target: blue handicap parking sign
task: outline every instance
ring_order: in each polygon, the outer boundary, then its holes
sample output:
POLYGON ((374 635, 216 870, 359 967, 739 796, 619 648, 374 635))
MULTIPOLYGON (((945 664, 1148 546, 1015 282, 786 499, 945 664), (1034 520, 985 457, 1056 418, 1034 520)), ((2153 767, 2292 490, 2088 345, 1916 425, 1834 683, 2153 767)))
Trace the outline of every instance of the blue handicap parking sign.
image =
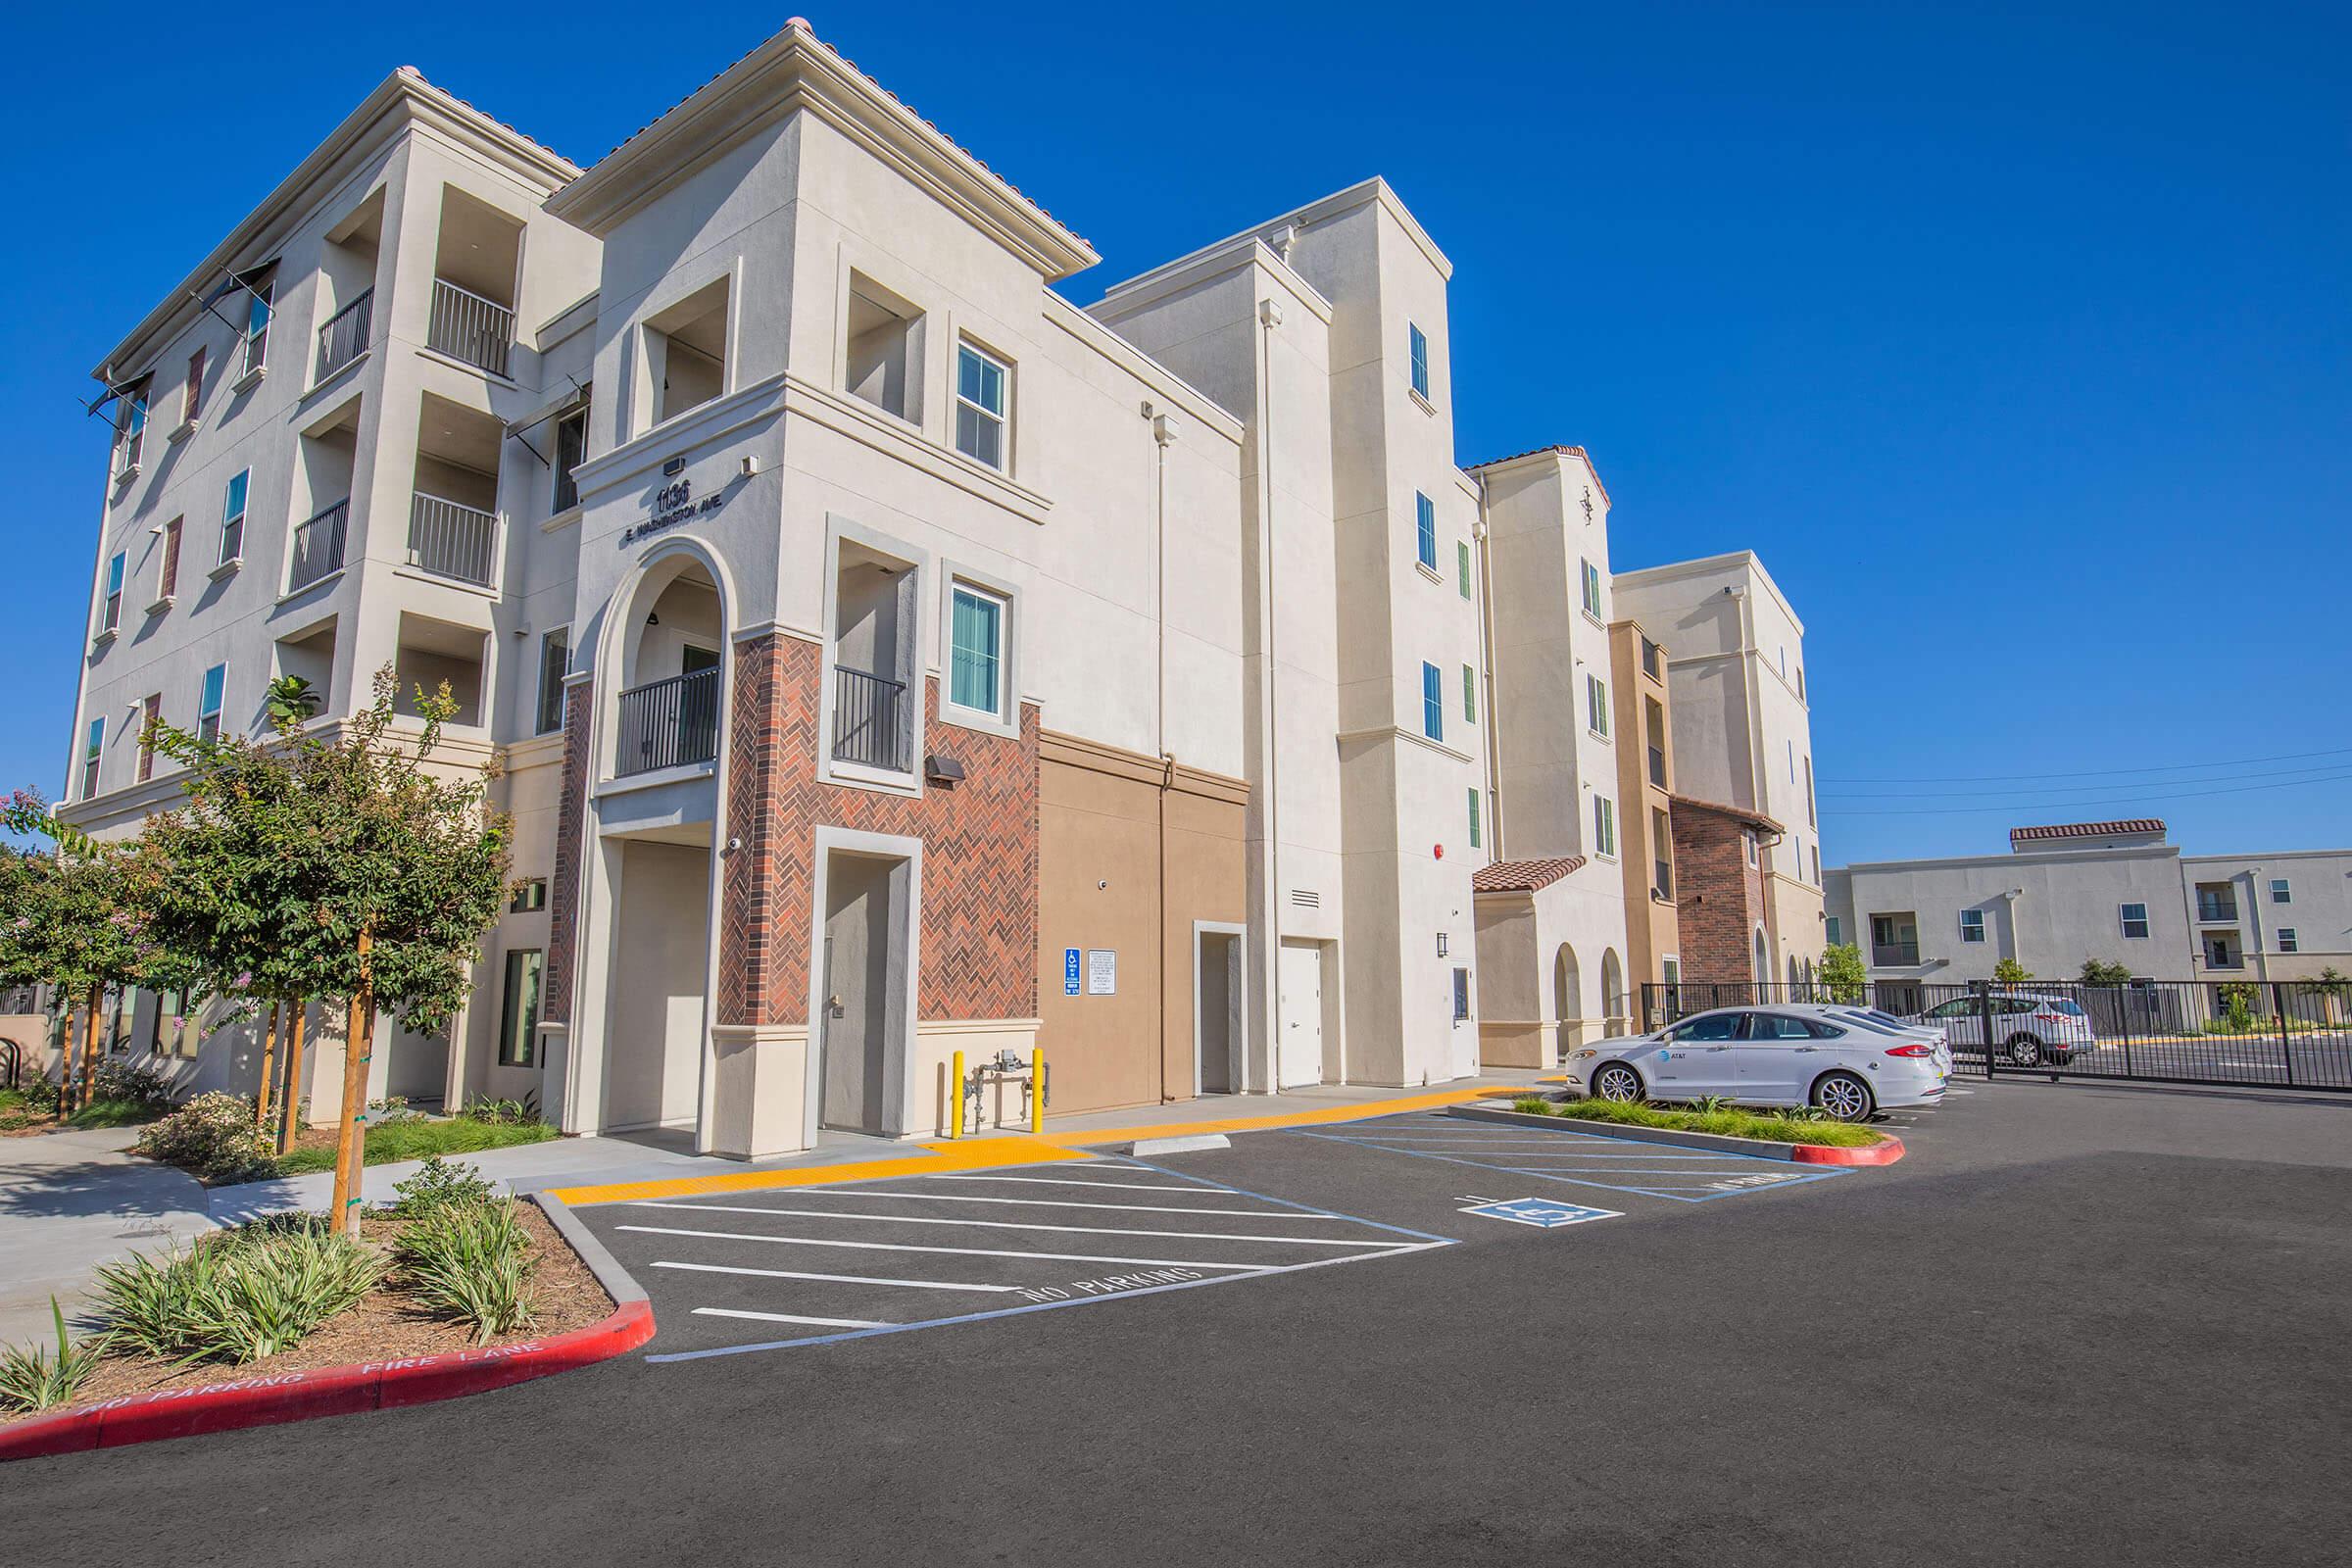
POLYGON ((1082 976, 1082 961, 1081 949, 1068 947, 1065 951, 1064 983, 1064 995, 1075 996, 1081 994, 1082 976))
POLYGON ((1467 1206, 1462 1212, 1548 1229, 1610 1217, 1623 1217, 1619 1212, 1536 1198, 1520 1198, 1467 1206))

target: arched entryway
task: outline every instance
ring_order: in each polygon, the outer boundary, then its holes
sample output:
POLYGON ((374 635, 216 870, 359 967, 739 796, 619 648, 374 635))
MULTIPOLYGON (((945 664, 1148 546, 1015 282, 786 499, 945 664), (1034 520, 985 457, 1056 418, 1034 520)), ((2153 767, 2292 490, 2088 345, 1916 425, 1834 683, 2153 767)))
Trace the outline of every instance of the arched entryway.
POLYGON ((1604 1017, 1603 1029, 1605 1037, 1617 1037, 1629 1033, 1628 1006, 1622 961, 1614 948, 1605 951, 1601 962, 1602 1001, 1604 1017))
POLYGON ((1555 956, 1553 985, 1558 1059, 1564 1062, 1572 1050, 1581 1043, 1584 1019, 1581 985, 1581 971, 1575 953, 1569 944, 1561 943, 1555 956))

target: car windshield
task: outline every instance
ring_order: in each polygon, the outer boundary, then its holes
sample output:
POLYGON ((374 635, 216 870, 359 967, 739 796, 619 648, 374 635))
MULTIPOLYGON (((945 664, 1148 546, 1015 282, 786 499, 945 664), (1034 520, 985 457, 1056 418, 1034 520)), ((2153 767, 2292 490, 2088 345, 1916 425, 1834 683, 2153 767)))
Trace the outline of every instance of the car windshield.
POLYGON ((1844 1010, 1837 1016, 1878 1033, 1892 1035, 1904 1033, 1909 1027, 1890 1020, 1882 1022, 1878 1015, 1862 1011, 1844 1010))
POLYGON ((2047 1004, 2049 1009, 2070 1016, 2085 1016, 2084 1009, 2078 1004, 2070 1000, 2056 999, 2047 1004))

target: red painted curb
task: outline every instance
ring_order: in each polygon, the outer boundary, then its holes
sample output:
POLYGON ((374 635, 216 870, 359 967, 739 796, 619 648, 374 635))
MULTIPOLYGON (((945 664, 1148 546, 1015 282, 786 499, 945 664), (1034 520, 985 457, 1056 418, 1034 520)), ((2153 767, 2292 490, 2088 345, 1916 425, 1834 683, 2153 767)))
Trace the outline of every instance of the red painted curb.
POLYGON ((1849 1166, 1884 1166, 1902 1159, 1907 1152, 1900 1139, 1888 1133, 1883 1143, 1875 1146, 1856 1148, 1805 1145, 1793 1145, 1790 1159, 1795 1162, 1849 1166))
POLYGON ((650 1341, 656 1327, 649 1300, 625 1300, 601 1323, 542 1340, 141 1394, 0 1428, 0 1462, 437 1400, 492 1390, 618 1356, 650 1341))

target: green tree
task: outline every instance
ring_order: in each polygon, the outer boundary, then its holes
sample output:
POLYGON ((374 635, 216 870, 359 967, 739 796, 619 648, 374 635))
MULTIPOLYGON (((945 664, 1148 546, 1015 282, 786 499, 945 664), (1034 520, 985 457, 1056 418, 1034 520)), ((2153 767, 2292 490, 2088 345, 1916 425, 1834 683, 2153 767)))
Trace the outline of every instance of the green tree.
POLYGON ((2031 981, 2034 977, 2033 973, 2025 968, 2016 958, 2004 956, 1995 963, 1992 974, 1994 983, 2006 986, 2017 986, 2031 981))
POLYGON ((1829 944, 1825 949, 1817 970, 1818 981, 1833 1002, 1855 1003, 1863 999, 1866 987, 1866 971, 1858 944, 1829 944))
POLYGON ((2327 1027, 2335 1027, 2347 993, 2352 993, 2352 977, 2346 977, 2334 964, 2328 964, 2311 987, 2323 999, 2324 1022, 2327 1027))
POLYGON ((2081 971, 2081 984, 2096 986, 2119 986, 2128 983, 2131 978, 2130 969, 2123 963, 2086 957, 2081 971))
POLYGON ((334 1213, 354 1235, 360 1223, 368 1072, 377 1009, 391 1012, 413 1033, 438 1032, 467 997, 482 938, 500 913, 509 860, 510 823, 487 803, 490 768, 471 770, 434 761, 444 724, 457 708, 445 683, 436 694, 416 693, 421 728, 396 727, 393 673, 388 667, 377 674, 371 705, 325 734, 307 732, 293 711, 276 714, 269 736, 205 738, 159 725, 157 747, 187 766, 186 805, 150 822, 143 864, 160 937, 202 956, 215 973, 233 972, 251 995, 272 999, 337 998, 349 1003, 334 1213))

